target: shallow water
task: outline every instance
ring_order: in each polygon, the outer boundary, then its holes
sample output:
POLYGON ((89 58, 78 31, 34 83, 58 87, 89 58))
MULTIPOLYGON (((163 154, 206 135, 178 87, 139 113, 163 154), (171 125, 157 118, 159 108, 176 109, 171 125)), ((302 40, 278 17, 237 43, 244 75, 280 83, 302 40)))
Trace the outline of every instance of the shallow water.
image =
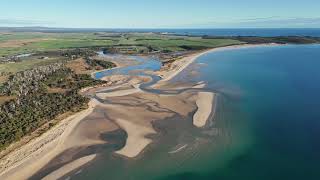
MULTIPOLYGON (((106 76, 113 75, 131 75, 142 76, 146 75, 145 73, 141 72, 142 70, 145 71, 156 71, 160 70, 161 66, 161 62, 155 58, 151 57, 152 58, 147 58, 136 56, 128 56, 127 58, 128 58, 132 59, 132 61, 137 63, 137 65, 129 66, 120 68, 116 68, 109 70, 102 71, 97 73, 95 73, 95 78, 99 79, 106 76)), ((114 55, 106 54, 104 54, 100 52, 99 55, 100 56, 113 56, 114 58, 114 55)))
POLYGON ((73 175, 70 179, 171 179, 282 179, 319 179, 320 145, 319 139, 320 135, 320 113, 319 109, 320 101, 319 91, 320 87, 320 45, 310 45, 296 46, 291 45, 287 46, 261 47, 237 49, 211 53, 200 57, 196 63, 188 68, 171 81, 199 82, 206 81, 209 89, 219 93, 216 114, 209 125, 202 129, 195 128, 192 124, 192 113, 187 117, 175 116, 166 120, 157 121, 152 125, 159 133, 153 137, 154 143, 145 150, 144 154, 133 160, 128 160, 124 158, 112 155, 109 150, 101 154, 98 159, 83 168, 80 174, 73 175), (183 150, 173 154, 169 153, 187 145, 183 150), (198 71, 198 73, 190 75, 192 71, 198 71))

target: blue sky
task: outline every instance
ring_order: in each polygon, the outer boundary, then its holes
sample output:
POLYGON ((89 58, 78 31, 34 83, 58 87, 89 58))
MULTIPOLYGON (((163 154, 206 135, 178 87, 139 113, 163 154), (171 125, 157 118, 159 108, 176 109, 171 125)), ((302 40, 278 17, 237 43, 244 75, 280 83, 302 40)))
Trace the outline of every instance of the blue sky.
POLYGON ((296 27, 307 27, 320 28, 320 0, 219 0, 71 0, 1 0, 0 7, 0 26, 37 26, 60 27, 97 28, 231 28, 258 27, 262 28, 267 27, 285 28, 296 27))

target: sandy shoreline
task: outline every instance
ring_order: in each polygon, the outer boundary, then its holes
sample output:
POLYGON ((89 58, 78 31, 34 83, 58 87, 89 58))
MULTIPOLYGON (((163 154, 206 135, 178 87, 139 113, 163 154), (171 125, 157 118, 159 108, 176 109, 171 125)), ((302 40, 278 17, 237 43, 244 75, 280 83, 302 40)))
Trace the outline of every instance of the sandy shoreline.
POLYGON ((280 44, 270 43, 266 44, 261 44, 253 45, 249 44, 235 45, 223 47, 220 47, 207 50, 200 52, 194 53, 182 58, 182 59, 176 61, 172 63, 173 68, 169 70, 160 72, 158 72, 158 75, 163 78, 159 81, 159 84, 169 81, 174 78, 174 77, 180 73, 191 64, 200 57, 206 54, 214 52, 229 50, 235 49, 248 48, 254 47, 273 46, 280 46, 280 44))
MULTIPOLYGON (((94 100, 91 100, 88 109, 78 113, 61 121, 60 123, 42 135, 31 141, 25 145, 9 154, 0 160, 0 179, 25 179, 32 176, 48 163, 55 157, 61 153, 69 147, 65 145, 65 142, 76 127, 85 117, 92 113, 94 109, 99 103, 94 100)), ((117 113, 110 113, 113 117, 118 125, 127 132, 128 136, 126 146, 115 153, 129 157, 135 157, 142 152, 145 147, 152 142, 152 141, 145 137, 146 135, 156 133, 153 129, 146 126, 139 125, 127 120, 130 117, 119 117, 117 113)), ((173 63, 173 68, 167 71, 163 71, 158 73, 162 78, 156 86, 169 81, 181 72, 201 56, 208 53, 213 52, 231 49, 278 45, 276 44, 271 44, 249 45, 245 44, 226 47, 216 48, 202 52, 189 55, 173 63)), ((203 127, 210 116, 215 95, 212 93, 199 93, 196 103, 198 110, 194 116, 194 125, 198 127, 203 127)), ((189 114, 185 110, 183 104, 170 107, 171 100, 161 96, 157 97, 151 97, 182 115, 189 114)), ((130 95, 136 93, 141 93, 138 87, 130 90, 116 90, 113 92, 101 94, 101 97, 105 98, 130 95)), ((91 156, 83 159, 81 158, 67 165, 66 172, 78 168, 95 158, 91 156)), ((57 175, 61 175, 62 171, 60 169, 52 173, 57 175)), ((201 84, 197 86, 200 90, 205 85, 201 84)), ((193 107, 189 107, 188 111, 191 111, 193 107)), ((144 118, 145 114, 140 116, 144 118)))

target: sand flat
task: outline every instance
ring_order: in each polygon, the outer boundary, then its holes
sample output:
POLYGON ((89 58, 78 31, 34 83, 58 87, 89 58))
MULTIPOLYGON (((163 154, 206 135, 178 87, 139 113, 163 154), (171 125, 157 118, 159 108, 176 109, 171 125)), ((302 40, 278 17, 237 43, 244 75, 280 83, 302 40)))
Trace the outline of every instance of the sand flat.
POLYGON ((106 93, 99 93, 95 94, 98 95, 96 96, 102 99, 104 99, 110 97, 117 97, 124 96, 136 93, 141 92, 141 90, 137 88, 133 88, 131 89, 119 90, 106 93))
POLYGON ((66 174, 71 172, 76 169, 84 165, 93 160, 96 156, 96 154, 94 154, 92 155, 83 157, 76 160, 66 165, 65 165, 57 170, 44 177, 43 180, 54 180, 58 179, 62 177, 66 174))
POLYGON ((196 102, 198 109, 194 115, 193 120, 193 124, 198 127, 203 127, 205 126, 207 121, 210 116, 212 110, 214 98, 215 98, 215 94, 210 92, 199 92, 198 94, 198 98, 196 101, 196 102))

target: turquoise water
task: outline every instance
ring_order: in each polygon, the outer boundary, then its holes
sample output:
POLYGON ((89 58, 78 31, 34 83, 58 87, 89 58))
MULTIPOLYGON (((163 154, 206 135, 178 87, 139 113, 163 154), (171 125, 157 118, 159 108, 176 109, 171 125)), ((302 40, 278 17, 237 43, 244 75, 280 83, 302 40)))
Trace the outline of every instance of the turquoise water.
POLYGON ((196 64, 191 66, 180 74, 172 81, 206 81, 210 90, 219 92, 217 111, 212 125, 203 129, 198 129, 192 126, 191 113, 189 118, 182 120, 180 116, 153 124, 161 132, 155 139, 154 143, 148 148, 142 156, 135 160, 129 160, 114 156, 107 150, 99 156, 98 160, 94 161, 87 167, 82 169, 82 173, 72 176, 72 179, 134 179, 143 180, 156 179, 163 180, 190 179, 194 180, 205 179, 241 180, 272 179, 320 179, 319 163, 320 159, 320 94, 320 45, 310 45, 296 46, 291 45, 287 46, 246 48, 210 53, 199 58, 196 64), (187 149, 176 154, 168 154, 177 144, 189 144, 187 149), (198 75, 189 75, 194 70, 199 71, 198 75))
MULTIPOLYGON (((200 74, 195 80, 206 80, 212 89, 219 91, 222 95, 217 121, 223 121, 228 122, 232 130, 237 130, 238 134, 231 131, 231 141, 235 134, 244 138, 242 143, 247 144, 246 148, 228 160, 220 168, 211 170, 206 173, 198 173, 188 172, 174 175, 164 179, 283 179, 320 179, 320 140, 320 71, 320 45, 315 45, 301 46, 265 47, 232 50, 208 54, 200 58, 197 62, 202 63, 200 74), (220 117, 222 113, 226 117, 220 117)), ((209 161, 216 161, 212 157, 209 161)))

